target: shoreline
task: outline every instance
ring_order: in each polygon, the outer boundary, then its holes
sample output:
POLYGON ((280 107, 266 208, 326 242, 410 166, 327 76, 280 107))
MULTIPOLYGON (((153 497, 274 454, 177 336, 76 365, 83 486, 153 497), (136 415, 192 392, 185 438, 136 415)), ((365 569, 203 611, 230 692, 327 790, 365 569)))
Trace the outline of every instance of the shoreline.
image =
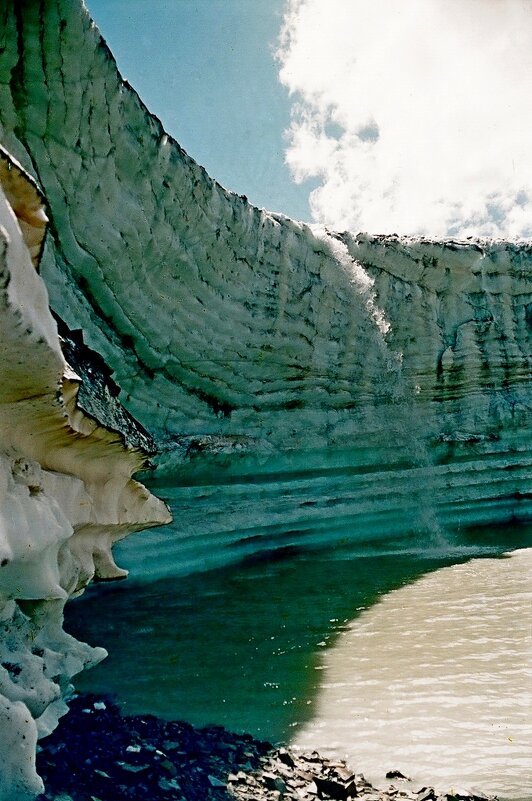
POLYGON ((51 735, 40 742, 37 757, 37 769, 45 783, 45 791, 36 801, 230 801, 315 801, 321 799, 376 801, 496 801, 496 797, 473 794, 463 790, 440 793, 429 787, 420 787, 395 770, 387 774, 388 786, 376 788, 342 761, 258 740, 247 734, 234 734, 219 726, 196 728, 187 722, 163 720, 152 715, 124 716, 114 698, 89 694, 75 696, 70 704, 70 711, 51 735))

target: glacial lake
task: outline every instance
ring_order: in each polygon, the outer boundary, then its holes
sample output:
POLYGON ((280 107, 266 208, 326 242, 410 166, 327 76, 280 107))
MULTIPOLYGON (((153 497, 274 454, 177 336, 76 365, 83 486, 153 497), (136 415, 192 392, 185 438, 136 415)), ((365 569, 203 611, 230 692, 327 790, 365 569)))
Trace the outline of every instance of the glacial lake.
POLYGON ((118 563, 133 570, 127 582, 93 587, 67 607, 65 629, 84 641, 107 648, 110 657, 75 681, 79 690, 117 694, 125 713, 149 713, 187 720, 197 725, 216 723, 272 741, 290 741, 299 746, 348 757, 354 768, 379 783, 387 769, 402 769, 421 785, 434 781, 499 793, 501 799, 532 798, 532 674, 529 669, 532 652, 532 551, 521 550, 509 559, 503 553, 532 547, 532 526, 471 527, 455 532, 414 531, 408 536, 368 537, 343 515, 336 520, 332 509, 311 536, 298 538, 293 521, 276 517, 274 531, 263 532, 268 510, 219 489, 202 508, 179 544, 186 521, 182 488, 167 481, 153 488, 173 509, 175 522, 167 528, 132 536, 116 549, 118 563), (260 518, 255 535, 248 521, 260 518), (233 544, 227 555, 222 545, 229 540, 233 544))

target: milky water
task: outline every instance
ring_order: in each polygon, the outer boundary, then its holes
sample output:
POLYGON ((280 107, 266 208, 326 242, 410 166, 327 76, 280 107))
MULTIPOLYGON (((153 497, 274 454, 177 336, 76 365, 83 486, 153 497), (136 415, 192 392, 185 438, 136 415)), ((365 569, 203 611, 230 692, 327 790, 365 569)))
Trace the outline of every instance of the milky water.
MULTIPOLYGON (((182 562, 177 545, 161 547, 162 537, 176 538, 171 527, 144 539, 146 559, 143 569, 138 543, 145 536, 131 537, 133 576, 125 583, 95 588, 67 606, 66 628, 78 637, 109 649, 109 658, 77 681, 79 689, 117 693, 126 712, 185 719, 197 725, 216 723, 274 741, 287 741, 344 755, 361 771, 379 781, 384 770, 399 768, 419 781, 472 785, 507 798, 532 798, 528 744, 532 739, 530 699, 530 595, 532 551, 522 551, 509 558, 492 558, 511 548, 529 548, 532 544, 531 527, 478 527, 434 537, 423 530, 379 540, 367 539, 353 521, 350 534, 346 515, 324 519, 311 535, 289 518, 264 531, 240 519, 246 508, 257 518, 258 504, 245 504, 239 494, 237 508, 241 530, 228 524, 231 504, 222 500, 208 530, 202 524, 192 560, 186 538, 182 562), (224 538, 231 543, 230 564, 200 572, 196 566, 214 564, 207 555, 224 551, 224 538), (247 543, 239 559, 238 541, 247 543)), ((119 560, 128 563, 127 539, 119 560)), ((176 529, 183 523, 176 513, 176 529)))
POLYGON ((446 567, 390 593, 350 624, 324 656, 319 667, 322 673, 315 717, 295 736, 296 745, 342 756, 376 782, 383 782, 385 770, 398 769, 419 783, 436 783, 443 789, 466 787, 499 794, 501 798, 532 799, 532 550, 520 550, 506 559, 476 559, 465 564, 446 567))

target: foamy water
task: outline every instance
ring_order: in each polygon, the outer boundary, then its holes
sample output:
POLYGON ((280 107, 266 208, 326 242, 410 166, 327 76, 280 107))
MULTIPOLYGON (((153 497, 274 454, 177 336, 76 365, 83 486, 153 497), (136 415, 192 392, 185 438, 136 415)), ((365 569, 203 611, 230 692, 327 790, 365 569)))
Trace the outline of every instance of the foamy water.
POLYGON ((477 559, 465 564, 443 568, 389 594, 354 621, 324 655, 321 687, 316 717, 299 732, 294 745, 348 758, 352 767, 376 783, 383 783, 385 771, 397 768, 421 784, 436 784, 442 790, 465 788, 498 794, 500 798, 532 800, 532 548, 501 559, 477 559))

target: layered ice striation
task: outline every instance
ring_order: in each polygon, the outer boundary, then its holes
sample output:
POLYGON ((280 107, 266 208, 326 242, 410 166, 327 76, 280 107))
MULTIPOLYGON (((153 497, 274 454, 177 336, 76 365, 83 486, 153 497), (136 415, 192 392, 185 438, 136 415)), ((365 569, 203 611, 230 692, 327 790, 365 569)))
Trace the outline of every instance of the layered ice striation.
MULTIPOLYGON (((43 0, 38 3, 1 0, 0 137, 33 175, 49 199, 51 227, 44 254, 42 271, 53 306, 71 328, 83 328, 89 346, 101 354, 113 370, 125 404, 166 446, 165 465, 187 481, 199 465, 211 461, 211 476, 199 481, 217 483, 221 468, 248 476, 266 472, 302 473, 311 465, 323 474, 331 464, 348 465, 347 479, 302 495, 295 528, 319 527, 330 514, 322 499, 341 501, 349 524, 373 533, 501 521, 530 517, 530 450, 532 294, 530 242, 433 240, 331 233, 258 209, 212 180, 166 133, 118 71, 111 53, 79 0, 43 0)), ((192 530, 197 494, 189 490, 175 502, 183 507, 182 533, 192 530)), ((236 532, 240 523, 225 509, 226 530, 236 532)), ((289 503, 293 484, 278 490, 289 503)))
MULTIPOLYGON (((346 490, 349 508, 361 527, 384 531, 393 519, 397 525, 434 526, 520 519, 530 515, 530 376, 532 319, 531 246, 529 242, 431 240, 330 233, 254 207, 243 197, 225 191, 171 139, 120 75, 110 52, 80 0, 44 0, 38 3, 1 0, 0 137, 36 180, 48 199, 51 230, 44 250, 42 271, 53 307, 72 329, 83 328, 87 343, 109 363, 128 409, 166 444, 166 467, 184 472, 209 453, 216 468, 228 460, 237 472, 297 471, 310 464, 325 468, 332 449, 346 452, 353 479, 346 490)), ((305 519, 319 515, 310 496, 305 519)))
POLYGON ((182 535, 162 556, 169 565, 187 547, 193 568, 203 563, 189 534, 214 558, 237 557, 243 531, 252 552, 282 533, 286 544, 328 539, 333 514, 339 539, 355 530, 367 538, 531 518, 532 243, 528 242, 431 240, 334 233, 261 210, 222 188, 170 138, 122 76, 81 0, 0 0, 0 143, 17 159, 2 159, 0 449, 1 534, 0 539, 0 723, 2 728, 0 798, 27 798, 40 787, 32 762, 36 737, 55 726, 72 673, 103 655, 71 639, 61 629, 63 605, 92 579, 123 576, 111 557, 110 544, 130 531, 169 520, 166 508, 130 477, 152 448, 149 438, 121 406, 117 396, 165 448, 158 470, 171 472, 182 535), (63 351, 48 300, 60 323, 63 351), (33 267, 40 262, 43 283, 33 267))
MULTIPOLYGON (((111 551, 113 543, 133 531, 169 521, 166 506, 130 477, 146 463, 149 439, 112 396, 113 384, 82 379, 65 360, 56 323, 50 312, 46 288, 37 271, 47 221, 40 192, 18 164, 2 149, 0 153, 0 712, 0 800, 9 801, 33 798, 43 787, 35 771, 35 740, 51 732, 65 709, 72 676, 105 657, 105 650, 80 643, 62 629, 63 609, 68 598, 81 593, 91 579, 109 580, 127 575, 115 564, 111 551)), ((78 340, 76 363, 99 374, 78 340)))

